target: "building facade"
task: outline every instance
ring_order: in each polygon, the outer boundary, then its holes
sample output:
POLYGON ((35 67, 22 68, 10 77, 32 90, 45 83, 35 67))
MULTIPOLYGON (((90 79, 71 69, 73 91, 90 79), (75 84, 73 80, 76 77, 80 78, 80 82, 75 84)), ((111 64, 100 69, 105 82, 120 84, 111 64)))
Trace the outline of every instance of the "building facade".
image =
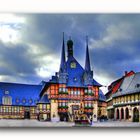
POLYGON ((119 85, 118 89, 113 93, 111 97, 112 99, 112 105, 114 112, 113 111, 114 115, 113 116, 115 120, 126 121, 136 122, 140 122, 140 89, 140 73, 135 73, 131 71, 131 72, 126 74, 126 75, 121 78, 121 83, 119 85))
POLYGON ((46 95, 47 94, 50 101, 51 107, 51 118, 57 118, 61 120, 59 121, 74 121, 74 116, 75 112, 79 109, 81 104, 84 106, 84 112, 88 117, 90 119, 94 121, 97 121, 98 115, 98 111, 99 91, 99 87, 102 87, 101 86, 98 82, 93 79, 93 72, 91 69, 90 64, 90 60, 88 46, 88 42, 86 46, 86 47, 85 68, 82 67, 75 58, 74 56, 73 47, 73 42, 71 39, 67 41, 67 58, 66 60, 65 53, 65 46, 64 39, 63 37, 61 60, 59 72, 57 72, 54 77, 53 75, 49 82, 45 82, 45 87, 42 93, 42 95, 46 95))
POLYGON ((88 45, 88 40, 86 45, 85 64, 84 69, 75 58, 73 50, 73 42, 71 39, 67 41, 67 59, 65 55, 66 54, 65 50, 64 35, 63 40, 62 47, 60 67, 59 71, 55 73, 49 81, 43 81, 38 85, 19 84, 15 83, 8 83, 0 82, 0 119, 36 119, 46 121, 50 121, 55 119, 55 118, 59 121, 74 121, 77 111, 79 114, 82 109, 82 116, 86 116, 90 121, 97 121, 98 117, 101 116, 106 115, 106 110, 105 112, 106 104, 105 97, 103 93, 99 89, 102 85, 97 82, 93 77, 93 72, 90 65, 90 59, 88 45), (100 111, 99 113, 98 108, 100 111))
POLYGON ((105 118, 107 118, 107 106, 106 97, 102 91, 100 90, 99 89, 99 94, 98 107, 98 119, 105 118))
POLYGON ((50 103, 47 96, 44 96, 40 97, 40 94, 42 90, 43 86, 41 85, 29 85, 25 84, 9 83, 0 82, 0 119, 37 119, 41 120, 41 116, 43 115, 46 120, 50 120, 50 103))
POLYGON ((123 77, 119 78, 121 79, 118 79, 111 83, 109 87, 108 86, 108 91, 105 96, 106 96, 107 110, 107 115, 108 119, 114 119, 114 111, 113 102, 113 98, 112 97, 115 92, 117 92, 117 91, 119 88, 123 80, 123 77))

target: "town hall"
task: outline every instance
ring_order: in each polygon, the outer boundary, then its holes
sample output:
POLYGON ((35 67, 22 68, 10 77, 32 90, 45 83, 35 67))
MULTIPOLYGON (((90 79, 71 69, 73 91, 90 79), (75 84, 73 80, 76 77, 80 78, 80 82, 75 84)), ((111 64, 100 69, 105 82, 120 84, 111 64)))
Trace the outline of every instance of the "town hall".
POLYGON ((83 68, 76 59, 74 55, 73 49, 74 45, 73 41, 70 38, 67 42, 67 46, 65 47, 64 33, 63 38, 62 45, 60 65, 59 71, 55 73, 55 75, 51 77, 49 81, 43 81, 38 84, 34 85, 15 83, 0 82, 0 119, 36 119, 40 120, 49 121, 56 119, 59 121, 73 121, 79 117, 84 119, 86 118, 92 121, 97 121, 98 117, 102 116, 106 116, 106 99, 102 91, 99 89, 102 85, 97 82, 93 77, 93 72, 91 68, 90 62, 90 58, 88 44, 88 39, 86 39, 85 54, 82 56, 85 56, 85 65, 83 68), (67 51, 64 50, 67 48, 67 51), (67 53, 67 58, 66 56, 67 53), (100 107, 100 112, 99 110, 100 107))

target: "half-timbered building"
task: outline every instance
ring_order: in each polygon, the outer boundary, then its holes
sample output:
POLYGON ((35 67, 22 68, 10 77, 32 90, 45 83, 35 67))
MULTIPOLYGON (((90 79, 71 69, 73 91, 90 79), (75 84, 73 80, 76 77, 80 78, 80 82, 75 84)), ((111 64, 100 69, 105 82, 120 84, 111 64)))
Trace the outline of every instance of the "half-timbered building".
POLYGON ((84 113, 91 119, 95 121, 97 120, 98 115, 98 111, 99 87, 101 87, 101 83, 100 85, 94 78, 93 80, 93 71, 91 70, 90 61, 89 51, 88 47, 88 43, 87 42, 86 48, 85 63, 85 67, 83 68, 76 59, 74 55, 73 46, 73 42, 71 39, 67 41, 67 57, 66 59, 65 52, 65 46, 64 39, 63 37, 60 68, 58 72, 53 76, 52 77, 49 82, 45 82, 45 87, 42 93, 42 95, 46 95, 47 94, 50 101, 51 107, 51 118, 55 117, 60 119, 60 121, 69 121, 69 120, 73 121, 74 117, 74 112, 80 108, 80 104, 83 104, 84 108, 84 113))

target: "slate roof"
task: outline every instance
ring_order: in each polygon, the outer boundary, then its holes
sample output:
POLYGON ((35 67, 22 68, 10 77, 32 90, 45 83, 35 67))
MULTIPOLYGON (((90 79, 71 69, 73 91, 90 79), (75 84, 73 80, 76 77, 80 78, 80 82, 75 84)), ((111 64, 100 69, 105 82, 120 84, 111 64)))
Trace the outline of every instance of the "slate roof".
POLYGON ((105 102, 106 101, 106 97, 102 91, 103 90, 99 90, 99 101, 104 101, 105 102))
POLYGON ((140 92, 140 72, 136 73, 128 77, 125 77, 118 91, 119 92, 115 92, 117 93, 113 95, 113 97, 120 96, 128 94, 132 94, 135 93, 140 92))
POLYGON ((0 82, 0 104, 2 104, 2 97, 5 96, 11 96, 12 98, 12 105, 25 106, 35 106, 36 104, 39 100, 39 96, 42 89, 42 85, 32 85, 24 84, 14 83, 10 83, 0 82), (8 94, 5 92, 8 91, 8 94))
POLYGON ((58 83, 58 78, 55 74, 55 76, 51 76, 53 77, 48 81, 51 83, 58 83))
POLYGON ((85 71, 91 71, 90 62, 89 51, 88 47, 88 43, 87 42, 86 50, 86 54, 85 67, 85 71))
POLYGON ((64 37, 64 32, 63 35, 63 41, 62 48, 61 57, 60 70, 58 71, 64 72, 65 70, 65 50, 64 37))
POLYGON ((46 94, 42 96, 39 102, 40 103, 50 103, 49 98, 48 100, 48 95, 46 94))
POLYGON ((67 68, 68 78, 67 86, 76 87, 84 87, 83 80, 84 69, 82 67, 73 56, 70 56, 67 61, 66 64, 67 68), (76 68, 71 68, 70 65, 71 62, 75 62, 76 64, 76 68))
MULTIPOLYGON (((93 76, 93 73, 90 72, 92 72, 90 66, 90 59, 89 54, 88 45, 87 43, 86 50, 86 56, 85 65, 85 69, 80 65, 73 55, 73 51, 72 54, 68 52, 68 57, 66 62, 65 57, 65 52, 64 37, 64 33, 63 35, 63 40, 61 56, 60 69, 58 74, 58 76, 56 72, 55 76, 51 76, 53 77, 48 81, 51 83, 58 83, 58 84, 62 83, 66 83, 66 86, 69 87, 87 87, 87 86, 84 80, 85 80, 84 78, 84 74, 87 73, 91 75, 89 76, 93 76), (71 62, 72 62, 76 63, 76 67, 75 68, 71 68, 71 62)), ((99 87, 102 86, 102 85, 98 83, 98 82, 91 78, 88 83, 90 83, 90 85, 99 86, 99 87)), ((73 46, 73 42, 72 40, 68 40, 67 43, 67 45, 71 45, 71 47, 73 46)))
POLYGON ((94 78, 92 83, 94 86, 98 86, 101 87, 102 85, 98 83, 94 78))

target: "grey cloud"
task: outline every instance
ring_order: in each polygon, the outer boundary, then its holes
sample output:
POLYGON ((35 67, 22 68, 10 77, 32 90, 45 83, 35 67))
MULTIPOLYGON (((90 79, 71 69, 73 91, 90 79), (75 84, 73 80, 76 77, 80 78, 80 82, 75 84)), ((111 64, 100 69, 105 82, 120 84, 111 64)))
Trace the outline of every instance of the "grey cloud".
POLYGON ((36 75, 36 73, 34 69, 36 67, 38 67, 38 65, 31 56, 28 52, 28 46, 27 46, 23 44, 15 44, 17 45, 11 44, 3 44, 1 41, 0 44, 0 67, 1 67, 0 71, 0 75, 3 76, 14 76, 16 77, 29 76, 29 78, 34 75, 36 75))
POLYGON ((62 32, 65 32, 65 40, 69 39, 69 35, 71 35, 74 42, 74 53, 77 59, 84 64, 85 56, 85 36, 89 34, 89 40, 93 39, 97 42, 90 43, 89 41, 89 46, 93 49, 90 49, 91 64, 93 67, 96 75, 100 74, 100 73, 111 80, 119 77, 123 74, 125 70, 131 70, 139 71, 139 66, 138 68, 140 57, 139 59, 140 43, 139 39, 140 33, 140 15, 138 14, 100 14, 19 14, 17 15, 25 17, 27 22, 25 24, 20 30, 22 37, 22 44, 17 44, 16 47, 12 46, 12 47, 7 46, 1 43, 0 49, 1 53, 0 55, 1 61, 1 68, 0 73, 4 75, 19 75, 19 77, 28 81, 38 81, 44 79, 36 75, 35 69, 42 66, 44 62, 49 68, 49 61, 42 61, 43 57, 50 55, 55 57, 57 60, 60 59, 60 55, 62 42, 62 32), (31 44, 35 45, 39 51, 35 55, 31 49, 35 49, 34 47, 30 47, 31 44), (98 47, 94 48, 95 44, 101 42, 103 47, 98 47), (111 39, 106 44, 102 41, 103 39, 111 39))
MULTIPOLYGON (((103 73, 112 80, 116 78, 121 76, 125 70, 129 70, 133 69, 137 71, 138 69, 138 63, 136 63, 139 58, 138 52, 139 50, 139 37, 140 29, 139 25, 140 21, 140 15, 124 14, 75 14, 77 15, 71 14, 57 14, 53 15, 53 14, 42 15, 38 14, 39 15, 32 15, 28 17, 29 21, 28 29, 31 32, 25 36, 29 38, 28 42, 30 41, 36 44, 44 46, 40 48, 46 53, 55 54, 60 57, 60 51, 62 36, 62 31, 66 32, 66 36, 68 39, 68 34, 72 35, 74 42, 74 47, 75 51, 74 53, 76 57, 79 60, 84 62, 85 56, 85 35, 89 34, 89 38, 92 38, 96 40, 100 40, 102 36, 106 37, 109 33, 111 39, 113 38, 112 42, 107 44, 102 45, 109 45, 101 49, 101 48, 90 50, 91 58, 92 59, 91 64, 96 72, 95 75, 99 73, 103 73), (114 32, 105 32, 109 29, 112 29, 112 27, 115 29, 114 32)), ((93 48, 94 46, 96 44, 93 44, 93 48)))

